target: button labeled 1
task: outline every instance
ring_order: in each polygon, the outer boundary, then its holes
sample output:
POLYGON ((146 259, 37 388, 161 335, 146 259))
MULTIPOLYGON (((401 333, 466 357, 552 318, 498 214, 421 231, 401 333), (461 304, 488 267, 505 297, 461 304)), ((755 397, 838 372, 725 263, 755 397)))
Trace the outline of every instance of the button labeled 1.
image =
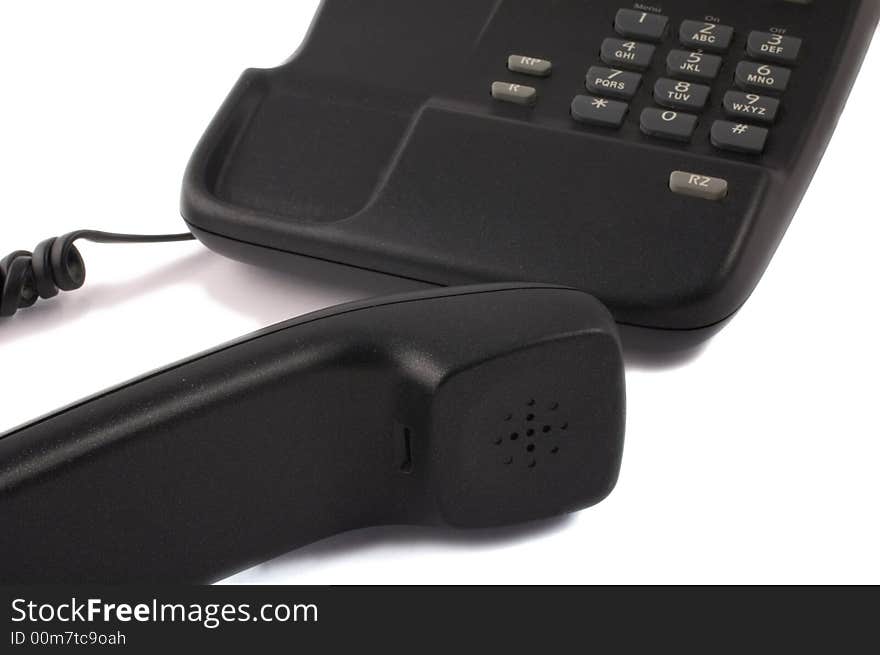
POLYGON ((620 9, 617 14, 615 20, 615 29, 617 33, 625 37, 638 38, 654 41, 660 41, 665 34, 668 22, 668 17, 629 9, 620 9))

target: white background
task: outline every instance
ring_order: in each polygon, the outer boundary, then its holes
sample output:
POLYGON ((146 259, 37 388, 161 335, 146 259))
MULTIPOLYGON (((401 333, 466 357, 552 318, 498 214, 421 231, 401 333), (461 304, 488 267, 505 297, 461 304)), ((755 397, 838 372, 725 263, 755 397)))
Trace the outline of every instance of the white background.
MULTIPOLYGON (((410 528, 376 529, 333 538, 236 576, 232 582, 326 584, 359 583, 880 583, 880 422, 878 418, 880 219, 877 176, 880 49, 875 41, 832 144, 797 217, 760 287, 732 324, 694 358, 666 367, 631 361, 628 369, 629 417, 624 467, 618 488, 605 503, 572 517, 518 529, 472 533, 410 528)), ((318 0, 144 2, 54 1, 8 3, 0 19, 0 241, 4 253, 79 227, 152 232, 178 231, 178 186, 192 148, 243 68, 276 66, 293 52, 305 34, 318 0)), ((152 246, 83 246, 90 276, 86 288, 23 313, 0 326, 0 431, 96 391, 279 320, 342 301, 399 289, 397 281, 318 266, 287 276, 228 261, 193 243, 152 246)))

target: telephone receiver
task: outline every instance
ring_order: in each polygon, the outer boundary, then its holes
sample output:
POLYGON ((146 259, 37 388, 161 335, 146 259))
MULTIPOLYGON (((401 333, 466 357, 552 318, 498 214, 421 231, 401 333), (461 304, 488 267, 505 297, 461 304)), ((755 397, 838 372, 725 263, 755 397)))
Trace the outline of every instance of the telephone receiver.
POLYGON ((539 284, 508 284, 439 289, 347 304, 282 323, 99 394, 0 437, 0 512, 4 535, 0 543, 0 579, 4 583, 208 582, 333 534, 369 526, 401 524, 479 528, 514 524, 572 512, 599 502, 611 492, 617 479, 623 449, 625 390, 620 342, 612 316, 596 299, 578 290, 539 284))

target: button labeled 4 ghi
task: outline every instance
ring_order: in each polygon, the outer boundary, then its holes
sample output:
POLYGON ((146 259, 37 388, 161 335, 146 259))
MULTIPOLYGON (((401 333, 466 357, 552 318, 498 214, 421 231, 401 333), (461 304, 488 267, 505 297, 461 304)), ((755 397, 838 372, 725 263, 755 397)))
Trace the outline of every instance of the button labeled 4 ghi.
POLYGON ((747 94, 729 90, 725 95, 723 103, 726 113, 731 116, 748 119, 758 122, 771 123, 775 121, 780 105, 780 101, 774 98, 753 94, 747 94))
POLYGON ((704 108, 708 100, 711 90, 709 86, 688 82, 674 80, 666 78, 661 78, 656 83, 654 89, 654 98, 658 104, 676 109, 694 110, 699 111, 704 108))
POLYGON ((650 66, 656 49, 653 45, 617 39, 609 38, 603 41, 601 48, 601 58, 604 63, 612 65, 618 65, 630 68, 644 69, 650 66))
POLYGON ((591 93, 629 99, 633 98, 641 84, 642 76, 636 73, 598 66, 594 66, 589 69, 586 79, 586 87, 591 93))

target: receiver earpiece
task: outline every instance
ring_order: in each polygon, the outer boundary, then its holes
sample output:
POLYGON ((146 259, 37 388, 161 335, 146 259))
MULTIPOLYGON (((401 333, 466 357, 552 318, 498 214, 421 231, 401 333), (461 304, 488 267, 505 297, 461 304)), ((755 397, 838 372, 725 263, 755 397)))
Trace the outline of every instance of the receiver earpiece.
POLYGON ((573 512, 601 501, 615 486, 622 454, 624 427, 624 378, 619 339, 611 315, 593 297, 572 289, 540 285, 517 284, 440 289, 344 305, 285 322, 105 392, 0 437, 0 513, 7 538, 0 540, 0 578, 5 582, 205 582, 333 534, 369 526, 396 524, 444 525, 471 528, 508 525, 573 512))

